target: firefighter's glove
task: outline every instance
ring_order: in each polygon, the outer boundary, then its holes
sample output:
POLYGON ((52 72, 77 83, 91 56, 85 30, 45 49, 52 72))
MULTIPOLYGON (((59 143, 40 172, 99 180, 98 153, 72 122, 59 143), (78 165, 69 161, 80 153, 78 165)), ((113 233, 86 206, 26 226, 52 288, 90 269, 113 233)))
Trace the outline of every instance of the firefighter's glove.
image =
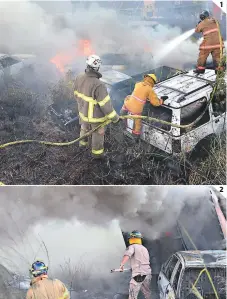
POLYGON ((120 269, 119 267, 121 273, 122 272, 124 271, 124 265, 120 265, 120 269))
POLYGON ((168 96, 161 96, 161 99, 164 101, 168 99, 168 96))
POLYGON ((117 115, 115 119, 114 118, 113 123, 117 123, 120 119, 119 115, 117 115))

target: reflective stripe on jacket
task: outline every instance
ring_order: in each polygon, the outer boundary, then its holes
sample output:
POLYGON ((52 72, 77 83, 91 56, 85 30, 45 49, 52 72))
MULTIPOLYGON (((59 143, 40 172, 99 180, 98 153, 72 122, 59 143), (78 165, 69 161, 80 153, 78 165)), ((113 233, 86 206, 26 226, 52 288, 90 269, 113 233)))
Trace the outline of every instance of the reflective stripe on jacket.
POLYGON ((99 123, 103 122, 108 119, 110 119, 114 121, 117 120, 117 114, 112 105, 111 100, 106 88, 105 84, 98 79, 101 77, 101 74, 97 72, 89 70, 90 71, 86 70, 84 74, 81 74, 76 77, 74 85, 74 94, 77 100, 79 113, 80 118, 82 122, 93 123, 99 123))
POLYGON ((31 283, 31 285, 28 291, 27 292, 26 299, 47 299, 45 298, 52 299, 70 299, 70 295, 66 287, 60 280, 54 279, 49 279, 47 275, 43 275, 41 276, 33 279, 31 283))
POLYGON ((153 84, 148 84, 147 82, 141 81, 143 82, 136 83, 135 86, 133 93, 129 96, 127 96, 124 102, 124 106, 127 110, 133 114, 141 114, 143 111, 144 106, 147 101, 151 101, 149 102, 154 106, 159 106, 163 103, 158 98, 156 94, 153 90, 153 84))
MULTIPOLYGON (((200 46, 200 50, 209 50, 216 49, 220 48, 219 31, 216 21, 214 18, 207 18, 201 22, 196 26, 195 31, 195 32, 199 33, 200 32, 202 33, 204 37, 203 41, 200 46)), ((221 46, 224 47, 224 44, 222 36, 221 39, 221 46)))

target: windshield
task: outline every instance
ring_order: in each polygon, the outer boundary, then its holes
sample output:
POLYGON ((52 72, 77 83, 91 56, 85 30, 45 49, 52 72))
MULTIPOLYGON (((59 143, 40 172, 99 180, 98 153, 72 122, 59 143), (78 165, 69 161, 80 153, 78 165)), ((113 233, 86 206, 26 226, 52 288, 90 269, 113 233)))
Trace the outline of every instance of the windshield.
MULTIPOLYGON (((189 294, 190 294, 191 288, 193 284, 196 284, 195 283, 198 278, 198 281, 196 285, 195 285, 203 298, 206 298, 207 295, 214 295, 214 291, 207 275, 205 271, 201 273, 202 269, 204 268, 186 268, 186 269, 183 275, 182 284, 180 290, 180 298, 191 298, 189 294)), ((225 298, 226 290, 226 268, 222 267, 214 267, 212 268, 208 268, 208 270, 212 278, 213 283, 217 292, 219 295, 219 299, 224 298, 225 298)), ((212 297, 207 297, 210 298, 214 298, 212 297)))

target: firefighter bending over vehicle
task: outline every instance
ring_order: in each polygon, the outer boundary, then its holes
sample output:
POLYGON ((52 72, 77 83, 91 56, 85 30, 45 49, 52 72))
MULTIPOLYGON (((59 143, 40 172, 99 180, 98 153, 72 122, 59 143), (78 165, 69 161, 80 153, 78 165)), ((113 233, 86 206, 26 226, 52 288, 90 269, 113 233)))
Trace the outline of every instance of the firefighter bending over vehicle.
POLYGON ((29 290, 27 292, 26 299, 47 299, 45 298, 52 299, 70 299, 70 295, 66 287, 60 280, 48 278, 47 271, 48 273, 48 267, 41 261, 35 261, 32 265, 31 269, 30 271, 33 277, 32 281, 31 281, 29 290))
MULTIPOLYGON (((135 86, 134 90, 132 94, 126 97, 125 101, 120 113, 122 115, 128 115, 126 114, 135 115, 142 115, 143 110, 144 106, 148 100, 153 106, 159 106, 163 104, 163 100, 158 98, 156 94, 153 89, 154 85, 157 83, 157 79, 155 75, 156 74, 147 74, 146 76, 145 74, 143 81, 141 82, 136 83, 135 86)), ((138 138, 141 133, 141 126, 142 120, 140 119, 136 119, 133 123, 133 129, 132 133, 136 136, 137 136, 138 138)))
MULTIPOLYGON (((84 135, 86 133, 90 130, 96 127, 107 120, 111 120, 115 123, 119 121, 119 117, 112 105, 112 103, 106 87, 104 83, 99 80, 102 76, 99 71, 101 64, 101 60, 99 56, 95 55, 90 55, 86 61, 87 67, 84 74, 81 74, 76 77, 74 84, 74 94, 77 100, 81 127, 80 136, 84 135)), ((92 133, 92 153, 94 158, 104 158, 104 137, 105 131, 104 126, 92 133)), ((84 147, 88 145, 88 138, 80 141, 80 146, 84 147)))
POLYGON ((204 39, 200 46, 199 51, 200 49, 199 56, 197 63, 197 67, 195 71, 194 69, 194 73, 201 74, 205 73, 205 68, 207 59, 210 54, 212 55, 213 62, 215 69, 215 71, 216 75, 218 70, 223 70, 223 68, 219 66, 223 51, 224 45, 223 39, 219 31, 219 26, 218 21, 213 18, 209 16, 209 12, 207 11, 203 11, 200 15, 200 19, 201 19, 195 29, 195 32, 199 33, 200 31, 203 35, 204 39))
POLYGON ((142 245, 142 234, 138 231, 132 231, 129 237, 129 243, 130 245, 125 252, 119 269, 123 272, 125 263, 129 260, 131 265, 132 272, 132 276, 130 281, 129 290, 129 299, 136 299, 141 289, 145 299, 151 299, 151 292, 150 287, 152 275, 151 274, 150 259, 148 250, 142 245))

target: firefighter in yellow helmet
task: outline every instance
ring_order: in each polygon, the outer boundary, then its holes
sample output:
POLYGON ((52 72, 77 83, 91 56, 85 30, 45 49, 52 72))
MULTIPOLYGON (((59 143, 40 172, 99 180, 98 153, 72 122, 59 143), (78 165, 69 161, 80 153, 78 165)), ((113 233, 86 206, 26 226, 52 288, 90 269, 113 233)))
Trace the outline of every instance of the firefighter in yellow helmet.
POLYGON ((52 299, 70 299, 70 295, 66 287, 60 280, 54 279, 50 279, 47 274, 48 270, 48 268, 43 261, 35 261, 32 265, 30 272, 32 274, 33 278, 30 284, 30 288, 27 292, 26 299, 47 299, 45 298, 52 299))
MULTIPOLYGON (((129 114, 134 115, 142 115, 143 110, 144 106, 148 100, 153 106, 159 106, 163 104, 163 100, 158 98, 156 94, 153 89, 154 85, 157 83, 157 79, 155 75, 156 74, 146 74, 144 77, 143 81, 136 83, 132 94, 126 97, 125 101, 120 113, 121 115, 125 115, 129 114)), ((135 136, 139 136, 141 133, 141 119, 135 119, 132 132, 135 136)))
MULTIPOLYGON (((80 136, 84 135, 85 133, 101 124, 107 120, 111 120, 115 123, 119 121, 119 117, 112 105, 112 102, 105 85, 100 79, 103 76, 99 73, 99 69, 101 65, 101 60, 99 56, 95 55, 90 55, 86 61, 87 67, 84 73, 77 76, 74 83, 74 94, 77 101, 81 127, 80 136)), ((96 131, 92 135, 92 151, 93 157, 99 159, 104 157, 104 137, 105 131, 103 126, 96 131)), ((84 139, 80 141, 80 146, 88 146, 88 139, 84 139)))
POLYGON ((120 266, 120 270, 124 271, 124 265, 130 260, 131 267, 132 271, 132 276, 130 281, 129 290, 129 299, 136 299, 141 289, 145 299, 151 299, 151 294, 150 285, 152 276, 151 274, 150 259, 148 250, 142 245, 142 235, 139 231, 135 230, 136 231, 132 231, 129 237, 129 246, 125 252, 120 266))

